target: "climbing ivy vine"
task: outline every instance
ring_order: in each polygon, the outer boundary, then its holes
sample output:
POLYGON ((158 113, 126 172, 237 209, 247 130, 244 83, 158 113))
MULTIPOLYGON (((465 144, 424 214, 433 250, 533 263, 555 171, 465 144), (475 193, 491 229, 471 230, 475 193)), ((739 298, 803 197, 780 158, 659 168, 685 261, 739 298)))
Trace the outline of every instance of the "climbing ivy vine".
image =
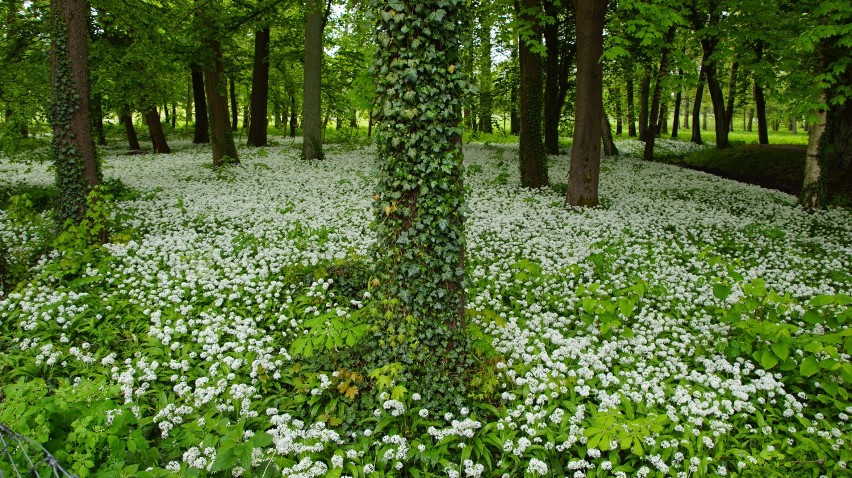
MULTIPOLYGON (((77 224, 85 217, 87 206, 87 197, 90 191, 100 180, 100 167, 94 160, 95 177, 92 182, 86 180, 86 160, 82 154, 80 145, 82 141, 91 141, 91 135, 81 135, 75 132, 73 126, 75 116, 81 113, 81 96, 73 74, 69 44, 68 28, 63 19, 62 6, 57 2, 51 2, 51 28, 53 36, 52 54, 53 60, 53 100, 51 104, 52 148, 58 194, 55 211, 57 221, 61 226, 70 220, 77 224)), ((88 118, 84 118, 85 123, 88 128, 88 118)), ((90 148, 94 150, 93 143, 90 148)))
POLYGON ((462 396, 459 368, 464 366, 465 336, 464 303, 464 193, 460 122, 462 96, 468 85, 459 67, 459 31, 465 27, 464 2, 459 0, 429 0, 425 1, 373 0, 371 6, 377 17, 376 41, 379 46, 375 65, 378 99, 378 158, 380 177, 375 202, 377 240, 377 278, 373 281, 384 309, 377 322, 379 362, 403 364, 408 378, 426 398, 462 396))

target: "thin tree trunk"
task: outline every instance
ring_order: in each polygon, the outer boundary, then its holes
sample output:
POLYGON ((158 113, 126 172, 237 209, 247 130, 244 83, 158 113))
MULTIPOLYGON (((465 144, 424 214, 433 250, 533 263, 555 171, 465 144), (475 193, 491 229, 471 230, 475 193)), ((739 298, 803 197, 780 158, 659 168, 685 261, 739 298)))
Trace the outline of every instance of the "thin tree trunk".
POLYGON ((171 152, 166 140, 163 129, 160 116, 155 107, 151 106, 145 113, 145 120, 148 128, 152 143, 153 151, 156 154, 168 154, 171 152))
POLYGON ((748 132, 752 132, 753 130, 753 124, 755 109, 751 107, 748 111, 747 127, 746 128, 748 132))
POLYGON ((322 32, 323 14, 321 0, 306 0, 307 13, 306 18, 304 64, 304 77, 303 112, 302 116, 303 138, 302 158, 307 160, 318 159, 323 159, 322 136, 321 92, 322 32))
POLYGON ((623 112, 620 93, 622 93, 618 87, 613 90, 613 95, 615 99, 615 105, 616 127, 616 135, 621 136, 623 132, 623 112))
POLYGON ((128 142, 128 147, 131 152, 140 151, 141 147, 139 143, 138 138, 133 122, 131 112, 126 113, 121 115, 120 120, 125 129, 126 134, 128 142))
POLYGON ((731 147, 728 138, 729 125, 723 93, 716 76, 716 66, 715 61, 712 56, 715 52, 718 41, 714 39, 706 39, 702 40, 702 47, 708 60, 706 64, 705 76, 714 111, 716 139, 716 149, 725 149, 731 147))
POLYGON ((101 146, 106 145, 106 141, 104 129, 102 102, 102 95, 98 93, 93 95, 92 102, 92 118, 93 128, 97 135, 97 144, 101 146))
POLYGON ((232 76, 229 80, 229 93, 230 103, 231 121, 230 126, 232 131, 237 131, 239 126, 238 121, 238 105, 237 101, 235 84, 235 80, 232 76))
MULTIPOLYGON (((558 24, 555 20, 544 25, 543 30, 547 54, 545 67, 546 71, 544 110, 544 142, 546 153, 555 155, 559 153, 559 121, 561 114, 561 105, 558 101, 559 89, 559 79, 560 63, 559 54, 560 44, 558 36, 558 24)), ((544 0, 544 10, 546 15, 555 19, 558 15, 557 8, 552 0, 544 0)))
POLYGON ((708 129, 708 110, 707 106, 704 106, 702 112, 702 129, 705 131, 709 130, 708 129))
POLYGON ((174 102, 172 105, 171 126, 173 130, 176 128, 176 120, 177 116, 176 111, 176 105, 174 102))
POLYGON ((603 108, 602 100, 603 84, 602 66, 600 61, 603 51, 603 28, 607 4, 606 0, 592 1, 573 0, 576 21, 577 43, 577 86, 576 119, 566 201, 569 206, 597 206, 599 201, 598 191, 600 168, 601 136, 603 108))
MULTIPOLYGON (((519 79, 514 76, 514 67, 511 71, 513 72, 510 84, 510 134, 515 135, 520 135, 520 120, 518 110, 518 91, 519 79)), ((518 59, 519 53, 518 55, 519 46, 516 45, 511 51, 511 62, 513 66, 518 59)))
MULTIPOLYGON (((548 185, 548 176, 545 161, 546 156, 544 146, 542 142, 542 75, 541 56, 531 50, 532 45, 521 39, 519 43, 519 51, 521 75, 520 90, 520 116, 521 123, 519 145, 521 184, 526 187, 538 188, 548 185)), ((527 13, 520 13, 522 20, 532 25, 534 32, 530 40, 536 43, 540 42, 540 34, 537 30, 536 19, 527 13)), ((523 7, 522 12, 532 10, 538 7, 539 3, 535 0, 523 0, 523 7)))
POLYGON ((195 116, 194 133, 193 143, 198 144, 205 144, 210 142, 209 129, 209 121, 207 107, 207 102, 205 96, 205 86, 204 73, 200 65, 193 63, 191 65, 191 74, 195 116))
MULTIPOLYGON (((820 163, 820 143, 823 135, 826 129, 827 113, 825 109, 820 108, 816 113, 816 122, 809 130, 809 138, 807 152, 801 201, 803 206, 808 209, 816 208, 821 206, 820 201, 821 166, 820 163)), ((825 101, 825 93, 823 92, 820 99, 822 103, 825 101)))
MULTIPOLYGON (((680 115, 682 99, 682 91, 680 88, 676 93, 674 110, 673 115, 673 119, 671 131, 671 138, 675 139, 678 138, 679 129, 680 121, 680 115)), ((678 75, 682 77, 683 73, 681 70, 678 75)))
POLYGON ((290 96, 291 102, 289 123, 290 129, 290 134, 291 138, 295 138, 296 136, 298 124, 298 118, 296 106, 295 95, 291 94, 290 96))
POLYGON ((688 96, 684 98, 685 102, 685 108, 683 108, 683 120, 682 127, 686 128, 690 128, 689 117, 691 113, 691 103, 688 96))
MULTIPOLYGON (((193 120, 193 116, 192 111, 194 106, 193 97, 193 93, 192 78, 190 74, 189 80, 187 86, 186 106, 185 113, 186 113, 185 120, 185 124, 188 128, 188 126, 193 120)), ((202 90, 203 93, 203 87, 202 90)))
POLYGON ((269 51, 270 29, 267 27, 255 32, 254 63, 253 67, 251 101, 251 122, 248 134, 247 143, 251 146, 267 146, 268 139, 267 135, 268 117, 269 51))
POLYGON ((657 132, 657 137, 660 137, 664 134, 668 134, 668 123, 667 125, 668 117, 668 105, 665 103, 661 103, 659 110, 659 115, 657 124, 656 128, 657 132))
POLYGON ((798 134, 797 122, 797 118, 795 117, 791 117, 790 120, 790 131, 794 134, 798 134))
POLYGON ((492 82, 492 63, 491 58, 492 50, 491 31, 493 23, 490 11, 486 8, 480 8, 480 27, 479 32, 481 52, 480 51, 479 78, 480 127, 483 133, 493 133, 492 119, 493 113, 492 82))
POLYGON ((729 84, 729 91, 726 108, 726 117, 728 121, 728 125, 729 131, 733 131, 733 117, 736 94, 736 90, 739 64, 737 60, 732 63, 729 84))
POLYGON ((637 137, 635 108, 634 91, 634 82, 631 74, 626 81, 626 88, 627 92, 626 96, 628 116, 628 137, 637 137))
MULTIPOLYGON (((693 115, 692 134, 691 141, 696 144, 702 145, 704 143, 701 136, 701 120, 703 93, 706 74, 704 64, 706 60, 706 52, 702 60, 702 65, 700 69, 697 88, 693 103, 693 115)), ((703 129, 707 130, 706 121, 706 108, 704 108, 704 125, 703 129)))
MULTIPOLYGON (((759 144, 769 144, 768 133, 769 124, 767 120, 765 96, 764 95, 763 88, 755 79, 753 91, 758 124, 758 130, 759 144)), ((764 46, 762 41, 758 41, 755 47, 755 50, 757 61, 761 61, 763 56, 763 50, 764 46)))
POLYGON ((650 72, 646 69, 644 69, 640 81, 640 92, 639 131, 639 135, 638 139, 641 141, 647 141, 648 137, 649 121, 650 79, 650 72))
POLYGON ((213 54, 213 60, 204 68, 205 86, 209 108, 211 139, 214 166, 218 167, 228 164, 239 163, 239 160, 233 138, 233 134, 228 119, 228 108, 226 95, 222 94, 225 85, 222 85, 224 68, 222 57, 221 44, 216 40, 210 40, 206 43, 213 54))
MULTIPOLYGON (((665 40, 665 45, 662 50, 659 68, 655 82, 653 97, 650 108, 650 116, 649 127, 650 131, 647 131, 647 138, 645 143, 644 158, 647 161, 652 161, 655 139, 657 135, 658 121, 658 113, 660 106, 662 91, 662 85, 668 70, 669 59, 671 48, 669 47, 674 39, 675 27, 673 26, 668 29, 665 40)), ((661 120, 665 123, 665 117, 661 120)))
POLYGON ((608 118, 605 113, 601 115, 602 119, 602 139, 603 149, 604 155, 609 156, 618 156, 618 150, 614 142, 610 123, 608 118))

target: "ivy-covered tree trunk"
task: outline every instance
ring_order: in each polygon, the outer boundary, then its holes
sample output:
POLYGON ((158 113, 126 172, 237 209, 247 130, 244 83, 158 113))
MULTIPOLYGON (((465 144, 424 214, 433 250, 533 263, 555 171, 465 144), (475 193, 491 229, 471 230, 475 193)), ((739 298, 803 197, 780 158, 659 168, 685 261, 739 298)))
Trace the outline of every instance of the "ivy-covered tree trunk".
POLYGON ((576 118, 566 201, 569 206, 597 206, 599 201, 598 191, 600 168, 601 135, 603 108, 602 96, 603 88, 603 73, 600 61, 603 51, 603 28, 607 4, 606 0, 573 0, 576 19, 577 45, 577 83, 576 118))
POLYGON ((270 29, 267 27, 255 32, 254 63, 253 67, 251 101, 251 121, 247 140, 249 146, 265 146, 268 141, 267 135, 268 117, 269 49, 270 29))
POLYGON ((101 174, 90 127, 88 46, 88 8, 86 0, 51 0, 51 62, 52 102, 51 107, 52 147, 58 193, 56 216, 60 225, 69 220, 78 222, 83 219, 87 210, 87 195, 99 183, 101 174))
POLYGON ((464 195, 460 121, 465 79, 460 67, 459 40, 466 3, 462 0, 370 0, 378 19, 376 72, 378 136, 379 184, 375 202, 378 270, 382 300, 393 311, 377 321, 384 340, 376 360, 404 365, 407 377, 425 400, 446 404, 464 395, 464 374, 459 372, 465 361, 464 231, 463 214, 464 195))
POLYGON ((198 144, 204 144, 210 142, 207 104, 205 96, 204 75, 201 66, 195 63, 191 63, 191 69, 192 91, 193 95, 195 118, 193 143, 198 144))
POLYGON ((519 148, 521 184, 526 187, 537 188, 548 186, 548 174, 546 164, 546 155, 543 143, 542 130, 543 99, 542 92, 542 60, 540 55, 532 50, 533 46, 542 40, 537 23, 536 12, 540 7, 540 2, 536 0, 523 0, 520 6, 519 17, 521 21, 531 26, 532 33, 529 38, 522 38, 519 42, 520 76, 520 129, 519 148))
POLYGON ((152 142, 153 152, 156 154, 169 154, 171 151, 167 143, 163 129, 160 116, 155 107, 151 106, 145 113, 145 119, 152 142))
POLYGON ((306 0, 306 23, 304 47, 304 83, 302 124, 303 135, 302 159, 323 159, 321 99, 322 54, 323 6, 321 0, 306 0))
POLYGON ((222 80, 224 68, 222 56, 221 45, 218 40, 212 39, 206 42, 212 57, 204 69, 204 78, 209 114, 210 133, 213 156, 213 164, 217 167, 230 163, 239 163, 238 155, 228 117, 228 110, 227 99, 224 93, 226 86, 222 80))

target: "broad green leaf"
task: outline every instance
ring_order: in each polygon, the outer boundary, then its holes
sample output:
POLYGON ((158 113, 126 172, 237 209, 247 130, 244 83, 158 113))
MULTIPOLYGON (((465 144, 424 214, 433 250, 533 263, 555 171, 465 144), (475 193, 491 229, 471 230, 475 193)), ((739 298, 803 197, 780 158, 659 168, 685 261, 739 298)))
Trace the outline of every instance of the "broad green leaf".
POLYGON ((724 284, 719 283, 713 285, 713 292, 715 297, 720 300, 724 300, 730 295, 731 291, 731 287, 724 284))
POLYGON ((764 350, 762 353, 760 362, 763 367, 768 370, 771 369, 777 365, 779 361, 775 354, 768 350, 764 350))
POLYGON ((771 346, 772 350, 779 359, 783 361, 789 357, 789 348, 787 344, 781 343, 773 343, 771 346))
POLYGON ((815 357, 809 356, 804 359, 800 365, 800 375, 807 377, 811 376, 815 374, 819 371, 819 364, 815 357))

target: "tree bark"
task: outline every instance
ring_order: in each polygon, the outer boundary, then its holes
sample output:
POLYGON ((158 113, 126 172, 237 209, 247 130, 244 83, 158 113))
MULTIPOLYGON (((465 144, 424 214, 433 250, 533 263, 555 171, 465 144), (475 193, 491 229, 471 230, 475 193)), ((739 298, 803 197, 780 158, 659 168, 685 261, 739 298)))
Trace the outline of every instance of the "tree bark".
POLYGON ((733 61, 731 68, 729 84, 729 91, 726 108, 726 116, 728 123, 728 127, 729 131, 733 131, 733 117, 736 95, 736 90, 739 65, 739 61, 733 61))
POLYGON ((106 145, 106 139, 104 129, 103 112, 102 103, 103 105, 102 95, 98 93, 93 95, 92 102, 92 125, 93 129, 97 134, 97 143, 100 147, 106 145))
MULTIPOLYGON (((820 162, 820 145, 822 137, 826 129, 827 114, 825 109, 821 108, 816 112, 816 121, 809 131, 809 138, 807 152, 801 201, 803 206, 807 209, 813 209, 821 206, 820 201, 822 168, 820 162)), ((824 91, 819 100, 824 102, 826 97, 824 91)))
POLYGON ((683 112, 683 122, 682 127, 686 128, 690 128, 689 117, 691 113, 691 104, 688 96, 684 98, 686 103, 683 112))
POLYGON ((303 112, 302 117, 303 139, 302 158, 308 160, 323 159, 324 155, 322 144, 321 85, 322 53, 322 29, 323 17, 322 4, 320 0, 306 0, 306 6, 307 10, 305 35, 303 112))
POLYGON ((656 137, 660 137, 664 134, 668 134, 668 122, 667 124, 668 116, 668 105, 663 101, 659 108, 659 114, 656 129, 656 137))
POLYGON ((289 123, 290 131, 290 137, 295 139, 298 125, 298 117, 297 113, 295 95, 291 94, 290 96, 291 102, 289 123))
POLYGON ((236 95, 235 80, 232 76, 229 80, 229 93, 230 103, 231 121, 230 126, 232 131, 237 131, 239 126, 238 121, 238 104, 236 95))
POLYGON ((704 143, 701 136, 701 105, 703 97, 703 93, 705 78, 705 71, 703 65, 699 71, 699 77, 692 108, 692 113, 693 117, 691 133, 691 142, 702 146, 704 143))
POLYGON ((628 118, 628 137, 637 137, 635 108, 634 91, 634 82, 632 75, 627 77, 626 82, 626 95, 628 118))
POLYGON ((133 152, 142 150, 141 148, 135 128, 133 122, 131 113, 128 110, 128 112, 120 116, 120 121, 124 127, 126 134, 128 142, 129 151, 133 152))
POLYGON ((481 52, 480 51, 479 100, 480 106, 479 110, 481 131, 485 133, 493 133, 492 119, 493 111, 493 98, 492 87, 493 83, 492 74, 492 64, 491 57, 492 51, 491 30, 493 25, 493 21, 489 10, 482 5, 479 10, 480 14, 480 28, 479 32, 481 52))
MULTIPOLYGON (((519 42, 519 51, 521 75, 520 82, 520 132, 519 147, 521 182, 523 187, 538 188, 548 185, 548 176, 545 162, 546 156, 542 139, 542 73, 541 56, 531 50, 531 45, 522 39, 519 42)), ((521 21, 530 23, 533 32, 531 41, 540 42, 540 34, 536 18, 528 12, 539 7, 539 2, 535 0, 523 0, 520 15, 521 21)))
POLYGON ((576 22, 577 44, 577 83, 576 122, 574 131, 572 153, 566 201, 569 206, 597 206, 599 202, 598 191, 600 168, 601 136, 603 108, 602 98, 603 86, 603 75, 600 61, 603 51, 603 28, 607 4, 606 0, 595 1, 573 0, 576 22))
MULTIPOLYGON (((519 77, 516 76, 514 66, 511 70, 510 89, 510 134, 515 135, 520 135, 520 119, 518 111, 518 95, 519 77)), ((519 54, 518 51, 520 46, 514 46, 511 51, 511 62, 513 66, 518 59, 519 54)))
MULTIPOLYGON (((560 46, 558 36, 558 24, 555 20, 546 24, 543 29, 547 55, 546 60, 546 72, 544 114, 544 142, 546 153, 555 155, 559 153, 559 123, 562 106, 558 101, 559 97, 559 83, 560 61, 559 54, 560 46)), ((559 12, 553 0, 544 0, 544 6, 545 14, 549 17, 556 18, 559 12)))
POLYGON ((227 98, 223 93, 225 86, 222 81, 224 69, 221 46, 218 40, 213 39, 207 41, 207 46, 213 54, 213 60, 204 67, 204 79, 207 101, 209 108, 210 134, 213 156, 213 165, 219 167, 228 164, 240 163, 228 119, 228 111, 227 98))
POLYGON ((662 92, 662 85, 668 70, 669 57, 671 50, 670 46, 674 38, 675 31, 675 27, 671 26, 666 34, 665 41, 665 45, 662 50, 659 68, 655 82, 653 97, 650 108, 650 118, 644 152, 644 160, 649 161, 653 161, 653 153, 655 141, 658 131, 658 117, 662 92))
POLYGON ((753 124, 755 109, 751 107, 748 111, 747 124, 746 129, 749 133, 753 131, 753 124))
POLYGON ((715 61, 712 56, 715 51, 719 40, 711 39, 703 39, 701 42, 707 62, 704 66, 705 68, 705 76, 714 112, 715 119, 716 149, 725 149, 731 146, 728 139, 729 126, 723 93, 716 74, 717 73, 715 61))
POLYGON ((247 141, 249 146, 266 146, 268 141, 267 132, 268 118, 269 49, 270 29, 267 27, 255 32, 255 43, 251 98, 251 121, 247 141))
POLYGON ((648 137, 649 121, 650 80, 650 72, 646 69, 644 69, 640 81, 640 94, 639 128, 639 134, 638 139, 641 141, 647 141, 648 137))
POLYGON ((602 142, 604 155, 609 156, 618 156, 618 150, 614 142, 610 122, 605 112, 601 115, 602 121, 602 142))
POLYGON ((171 151, 166 140, 163 129, 160 116, 155 107, 151 106, 145 113, 145 118, 146 122, 152 142, 153 152, 156 154, 169 154, 171 151))
MULTIPOLYGON (((673 115, 673 121, 671 131, 671 138, 675 139, 678 138, 679 129, 680 121, 680 115, 682 99, 682 90, 678 89, 675 99, 675 103, 673 115)), ((679 75, 682 77, 682 70, 679 75)))
POLYGON ((194 133, 193 143, 198 144, 205 144, 210 142, 207 103, 205 96, 204 74, 200 65, 193 63, 191 65, 191 74, 195 116, 194 133))
MULTIPOLYGON (((52 143, 57 187, 60 199, 56 208, 58 222, 63 225, 68 219, 79 223, 86 215, 88 193, 99 184, 101 175, 90 125, 88 43, 89 10, 85 0, 51 0, 51 79, 52 89, 51 121, 53 133, 52 143)), ((106 241, 105 228, 101 240, 106 241)))
POLYGON ((623 112, 621 98, 620 93, 621 93, 619 88, 615 88, 613 91, 613 95, 615 99, 615 106, 616 128, 616 135, 620 136, 623 132, 623 112))

